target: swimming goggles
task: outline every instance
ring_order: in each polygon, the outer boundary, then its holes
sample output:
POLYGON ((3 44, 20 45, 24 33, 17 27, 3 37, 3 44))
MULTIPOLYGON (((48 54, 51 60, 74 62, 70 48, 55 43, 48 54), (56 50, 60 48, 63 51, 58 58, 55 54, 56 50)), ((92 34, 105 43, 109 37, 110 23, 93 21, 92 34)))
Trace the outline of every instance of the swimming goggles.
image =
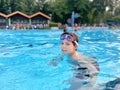
POLYGON ((72 35, 66 34, 62 34, 60 38, 60 40, 64 40, 65 39, 69 41, 73 42, 77 45, 78 45, 77 41, 75 41, 72 35))

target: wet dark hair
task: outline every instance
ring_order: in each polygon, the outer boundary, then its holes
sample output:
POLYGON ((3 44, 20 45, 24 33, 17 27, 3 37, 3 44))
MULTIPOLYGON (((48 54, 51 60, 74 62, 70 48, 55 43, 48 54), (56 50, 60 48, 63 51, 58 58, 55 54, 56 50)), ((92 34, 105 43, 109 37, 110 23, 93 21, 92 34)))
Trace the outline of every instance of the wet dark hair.
MULTIPOLYGON (((77 43, 79 42, 79 38, 75 33, 69 32, 65 32, 61 34, 66 34, 70 35, 74 38, 77 43)), ((76 43, 73 41, 74 42, 72 42, 75 47, 76 43)))

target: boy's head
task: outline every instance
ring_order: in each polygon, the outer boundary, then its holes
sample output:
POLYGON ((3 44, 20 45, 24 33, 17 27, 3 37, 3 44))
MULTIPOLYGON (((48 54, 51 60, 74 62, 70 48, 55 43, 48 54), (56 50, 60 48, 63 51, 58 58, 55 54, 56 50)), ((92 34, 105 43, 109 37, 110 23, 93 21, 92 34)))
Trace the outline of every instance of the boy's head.
POLYGON ((62 40, 61 47, 63 53, 66 54, 72 54, 77 50, 78 44, 79 39, 78 36, 73 33, 67 32, 66 32, 62 34, 61 35, 60 39, 62 40))
POLYGON ((77 45, 78 46, 79 39, 77 35, 73 33, 69 32, 64 32, 66 33, 62 33, 60 39, 63 40, 65 39, 72 42, 74 46, 77 45))

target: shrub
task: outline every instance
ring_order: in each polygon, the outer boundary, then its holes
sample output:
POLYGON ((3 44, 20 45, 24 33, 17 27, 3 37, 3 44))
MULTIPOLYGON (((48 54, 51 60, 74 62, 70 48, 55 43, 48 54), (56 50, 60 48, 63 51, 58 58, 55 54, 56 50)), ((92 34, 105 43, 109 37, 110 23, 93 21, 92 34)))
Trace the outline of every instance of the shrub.
POLYGON ((120 24, 120 16, 116 16, 112 18, 112 19, 116 21, 120 24))
POLYGON ((58 23, 52 22, 50 22, 49 25, 51 27, 58 27, 58 23))

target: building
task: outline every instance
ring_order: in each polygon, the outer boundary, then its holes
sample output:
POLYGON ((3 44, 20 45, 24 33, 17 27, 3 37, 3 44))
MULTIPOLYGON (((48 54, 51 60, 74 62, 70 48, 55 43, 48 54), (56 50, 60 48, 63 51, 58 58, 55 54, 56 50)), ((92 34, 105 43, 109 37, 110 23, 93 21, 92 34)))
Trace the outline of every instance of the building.
POLYGON ((0 14, 0 26, 6 26, 7 24, 7 16, 5 14, 1 13, 0 14))
POLYGON ((24 27, 31 28, 29 27, 33 28, 34 25, 35 27, 38 26, 38 28, 44 28, 44 26, 48 26, 49 24, 49 22, 51 19, 52 18, 47 15, 41 12, 38 12, 32 15, 28 15, 23 13, 19 11, 14 11, 16 12, 11 13, 7 15, 6 15, 2 13, 0 13, 0 26, 4 27, 5 26, 11 26, 16 27, 14 26, 19 25, 19 27, 23 28, 24 27))

